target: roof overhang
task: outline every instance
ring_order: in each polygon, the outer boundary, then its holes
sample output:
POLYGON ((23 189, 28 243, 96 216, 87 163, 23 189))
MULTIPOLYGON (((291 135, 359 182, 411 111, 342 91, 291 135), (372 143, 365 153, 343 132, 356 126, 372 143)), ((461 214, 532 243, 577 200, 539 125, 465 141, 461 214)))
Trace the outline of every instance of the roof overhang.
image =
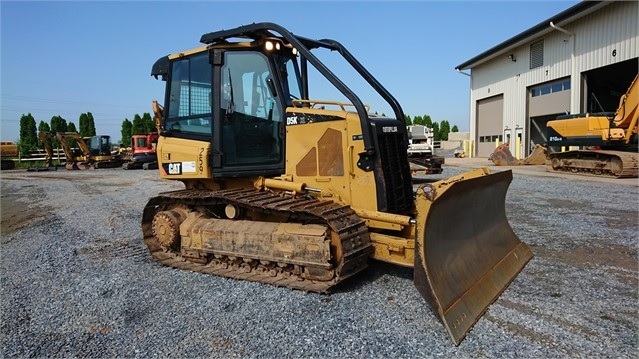
POLYGON ((458 71, 471 69, 490 60, 505 54, 515 48, 540 38, 556 29, 551 27, 551 22, 555 25, 561 27, 602 8, 610 4, 613 1, 582 1, 552 17, 505 41, 462 63, 454 68, 458 71))

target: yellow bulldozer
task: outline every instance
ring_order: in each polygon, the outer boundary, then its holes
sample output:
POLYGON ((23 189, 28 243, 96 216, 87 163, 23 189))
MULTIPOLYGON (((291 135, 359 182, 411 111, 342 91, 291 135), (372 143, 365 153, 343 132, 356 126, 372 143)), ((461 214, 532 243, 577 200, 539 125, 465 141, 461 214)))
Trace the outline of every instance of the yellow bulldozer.
POLYGON ((414 268, 414 284, 443 323, 454 343, 459 344, 476 322, 534 255, 512 230, 505 213, 505 197, 512 178, 511 170, 492 174, 486 169, 475 170, 432 183, 413 185, 407 153, 408 137, 403 110, 395 99, 341 43, 331 39, 315 40, 299 36, 274 23, 256 23, 232 29, 203 34, 200 47, 158 58, 150 74, 167 82, 164 106, 153 100, 153 110, 160 135, 157 145, 160 178, 184 182, 185 189, 162 193, 150 199, 144 209, 141 222, 144 241, 155 259, 166 266, 313 292, 325 293, 346 280, 357 281, 357 274, 381 261, 414 268), (339 54, 391 106, 394 118, 370 115, 366 104, 314 54, 324 49, 339 54), (309 71, 311 66, 349 100, 345 102, 312 99, 309 71))

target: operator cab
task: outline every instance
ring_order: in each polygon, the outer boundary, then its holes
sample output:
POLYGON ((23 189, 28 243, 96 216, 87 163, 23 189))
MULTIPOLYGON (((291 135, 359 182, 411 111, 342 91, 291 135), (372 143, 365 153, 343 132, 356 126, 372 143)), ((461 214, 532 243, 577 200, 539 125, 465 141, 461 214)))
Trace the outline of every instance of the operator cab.
POLYGON ((152 75, 161 75, 163 80, 169 79, 166 88, 162 136, 211 142, 210 164, 213 177, 246 177, 256 175, 277 175, 285 173, 285 117, 286 107, 291 105, 292 96, 299 97, 301 92, 299 70, 294 49, 277 38, 266 38, 249 42, 230 43, 225 40, 187 52, 160 58, 153 67, 152 75))
POLYGON ((99 135, 97 136, 93 136, 88 139, 90 154, 93 156, 110 156, 112 147, 109 135, 99 135))

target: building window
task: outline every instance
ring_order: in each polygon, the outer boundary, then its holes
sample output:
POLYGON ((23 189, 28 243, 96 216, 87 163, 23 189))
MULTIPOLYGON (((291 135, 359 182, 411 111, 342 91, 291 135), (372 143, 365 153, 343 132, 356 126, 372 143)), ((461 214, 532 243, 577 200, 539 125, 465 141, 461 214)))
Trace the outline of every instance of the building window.
POLYGON ((487 135, 485 136, 479 136, 479 142, 484 143, 494 143, 498 140, 501 144, 503 140, 503 136, 501 135, 487 135))
POLYGON ((538 67, 543 66, 543 40, 530 45, 530 69, 533 69, 538 67))
POLYGON ((540 85, 530 88, 531 96, 535 97, 563 91, 570 90, 571 86, 570 85, 570 79, 566 80, 562 80, 554 82, 544 84, 540 85))

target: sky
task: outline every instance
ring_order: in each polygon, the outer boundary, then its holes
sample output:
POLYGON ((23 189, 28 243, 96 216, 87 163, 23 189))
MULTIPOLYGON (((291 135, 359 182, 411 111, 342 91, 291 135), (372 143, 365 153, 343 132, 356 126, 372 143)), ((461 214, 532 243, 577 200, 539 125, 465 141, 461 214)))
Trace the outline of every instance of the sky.
MULTIPOLYGON (((434 122, 446 121, 464 131, 469 130, 470 78, 455 71, 456 66, 576 4, 576 0, 532 1, 320 1, 85 1, 43 2, 1 0, 0 8, 0 141, 17 141, 21 116, 30 113, 39 125, 41 120, 49 123, 52 116, 60 116, 77 126, 81 113, 92 112, 97 133, 110 135, 115 144, 119 141, 122 121, 151 111, 151 100, 164 101, 164 82, 150 76, 151 67, 157 59, 166 55, 200 46, 201 34, 258 22, 275 22, 295 34, 314 39, 330 38, 339 41, 365 66, 398 101, 406 114, 412 117, 429 115, 434 122)), ((336 54, 319 56, 374 112, 392 114, 387 105, 336 54)), ((326 100, 334 93, 321 86, 311 97, 326 100)))

